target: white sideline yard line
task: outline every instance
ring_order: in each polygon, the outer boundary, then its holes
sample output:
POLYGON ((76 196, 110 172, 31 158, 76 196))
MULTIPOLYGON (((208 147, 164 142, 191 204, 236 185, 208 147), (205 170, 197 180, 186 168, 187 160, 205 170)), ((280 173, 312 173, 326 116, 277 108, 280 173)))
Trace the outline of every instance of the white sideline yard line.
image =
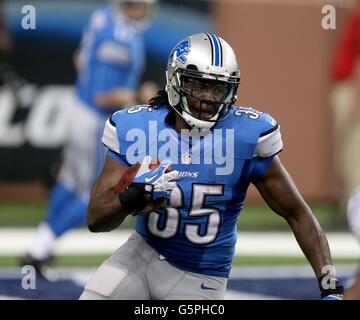
MULTIPOLYGON (((91 233, 85 229, 71 231, 66 234, 58 241, 55 253, 59 255, 85 255, 110 254, 116 250, 128 238, 132 231, 130 230, 121 230, 108 233, 91 233)), ((290 232, 240 232, 238 236, 236 247, 236 255, 241 256, 274 256, 299 257, 303 255, 292 233, 290 232)), ((0 228, 0 256, 22 255, 30 245, 36 232, 35 228, 0 228)), ((355 258, 360 257, 360 245, 354 236, 350 233, 342 232, 344 233, 327 233, 327 236, 333 257, 341 258, 355 258)))
POLYGON ((2 295, 0 295, 0 300, 26 300, 18 297, 17 297, 2 295))

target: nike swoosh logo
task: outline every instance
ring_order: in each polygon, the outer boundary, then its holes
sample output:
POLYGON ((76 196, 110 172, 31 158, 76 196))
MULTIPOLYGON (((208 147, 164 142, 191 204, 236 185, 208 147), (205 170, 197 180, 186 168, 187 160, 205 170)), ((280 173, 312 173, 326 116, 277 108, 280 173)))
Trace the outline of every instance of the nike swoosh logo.
POLYGON ((149 182, 155 178, 156 176, 157 175, 154 176, 149 178, 145 178, 145 182, 149 182))
POLYGON ((204 283, 201 284, 201 289, 208 290, 218 290, 216 288, 208 287, 204 285, 204 283))

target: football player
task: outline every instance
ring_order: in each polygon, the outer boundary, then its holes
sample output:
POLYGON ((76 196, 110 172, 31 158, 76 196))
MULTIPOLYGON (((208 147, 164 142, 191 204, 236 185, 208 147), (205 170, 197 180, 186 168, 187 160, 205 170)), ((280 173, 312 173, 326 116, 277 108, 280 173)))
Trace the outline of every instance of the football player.
POLYGON ((125 106, 134 104, 137 100, 137 92, 144 65, 144 46, 142 33, 148 24, 157 0, 113 0, 111 3, 97 10, 92 14, 89 24, 85 29, 76 62, 76 66, 78 73, 74 99, 71 103, 70 114, 68 118, 67 139, 65 143, 63 164, 57 182, 51 191, 45 221, 40 224, 35 238, 22 262, 25 265, 33 265, 39 273, 47 279, 52 278, 46 263, 52 258, 54 249, 57 239, 70 229, 85 224, 86 220, 86 208, 88 203, 91 187, 102 166, 105 156, 105 151, 101 141, 102 132, 106 119, 116 110, 125 106))
POLYGON ((264 199, 273 210, 287 221, 304 253, 308 259, 319 281, 321 297, 327 299, 341 299, 343 290, 334 275, 324 274, 323 267, 332 265, 328 242, 319 224, 297 189, 278 156, 283 147, 279 125, 270 115, 253 109, 234 106, 240 79, 240 72, 234 51, 226 41, 213 34, 202 33, 190 36, 180 41, 170 54, 166 72, 167 82, 165 88, 154 97, 149 106, 138 106, 114 113, 106 123, 102 140, 108 148, 105 164, 92 190, 88 209, 87 222, 91 232, 102 232, 111 231, 121 224, 128 215, 136 215, 136 229, 127 241, 109 258, 101 265, 85 287, 80 299, 223 299, 234 253, 237 236, 236 224, 250 183, 254 184, 264 199), (141 160, 141 166, 135 164, 141 160))

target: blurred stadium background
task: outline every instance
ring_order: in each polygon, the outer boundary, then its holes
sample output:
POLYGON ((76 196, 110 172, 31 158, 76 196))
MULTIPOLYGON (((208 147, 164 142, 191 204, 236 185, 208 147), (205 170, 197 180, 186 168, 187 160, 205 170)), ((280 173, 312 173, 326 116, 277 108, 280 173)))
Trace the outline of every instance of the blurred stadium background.
MULTIPOLYGON (((353 1, 289 0, 217 0, 212 1, 182 0, 163 0, 154 24, 146 33, 147 67, 143 80, 152 80, 161 85, 165 82, 164 70, 168 53, 178 40, 188 34, 205 31, 216 32, 233 46, 239 58, 242 77, 239 92, 239 103, 271 113, 281 124, 285 147, 280 156, 328 235, 338 275, 347 283, 356 269, 360 252, 356 239, 348 230, 344 209, 341 205, 341 187, 335 165, 336 155, 334 148, 332 118, 328 102, 330 87, 329 68, 336 40, 353 1), (321 27, 322 8, 326 4, 335 4, 337 16, 337 29, 324 31, 321 27)), ((105 2, 100 0, 25 1, 11 0, 1 2, 4 22, 13 43, 8 64, 1 63, 0 77, 0 298, 56 299, 77 299, 85 282, 98 265, 120 245, 131 231, 134 221, 129 217, 119 230, 108 234, 91 234, 86 228, 69 232, 59 243, 55 265, 62 279, 56 283, 39 282, 36 290, 24 290, 21 286, 21 271, 18 267, 20 257, 31 240, 37 225, 43 217, 47 193, 54 180, 60 163, 64 131, 62 112, 66 107, 66 96, 71 90, 75 77, 72 56, 79 43, 81 31, 91 12, 105 2), (21 7, 26 4, 34 5, 37 15, 36 30, 22 30, 21 25, 21 7)), ((238 224, 239 235, 237 252, 227 294, 227 299, 318 299, 318 293, 316 280, 285 222, 269 210, 253 188, 238 224)))

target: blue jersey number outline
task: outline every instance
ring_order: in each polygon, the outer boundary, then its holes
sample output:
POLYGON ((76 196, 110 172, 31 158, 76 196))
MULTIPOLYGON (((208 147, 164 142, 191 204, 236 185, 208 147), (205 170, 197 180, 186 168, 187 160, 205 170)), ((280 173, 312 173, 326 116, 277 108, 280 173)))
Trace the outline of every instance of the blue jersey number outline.
MULTIPOLYGON (((205 228, 206 232, 205 235, 200 235, 200 223, 189 223, 185 224, 184 233, 186 239, 191 243, 205 245, 211 243, 216 240, 220 230, 221 220, 221 212, 218 208, 212 207, 205 207, 206 197, 209 196, 222 196, 224 193, 224 185, 220 184, 216 185, 212 184, 194 184, 192 185, 191 200, 191 204, 188 215, 195 218, 207 217, 206 227, 205 228)), ((165 208, 166 215, 166 221, 165 226, 161 231, 158 227, 158 223, 160 218, 160 213, 154 211, 149 214, 148 223, 148 231, 155 236, 165 239, 175 236, 179 229, 181 216, 179 211, 184 205, 183 196, 183 192, 179 186, 171 191, 170 204, 171 207, 165 208)))
POLYGON ((237 116, 241 116, 243 114, 247 115, 250 119, 254 120, 258 119, 263 112, 258 111, 252 108, 240 107, 238 107, 238 111, 237 109, 234 114, 237 116))

